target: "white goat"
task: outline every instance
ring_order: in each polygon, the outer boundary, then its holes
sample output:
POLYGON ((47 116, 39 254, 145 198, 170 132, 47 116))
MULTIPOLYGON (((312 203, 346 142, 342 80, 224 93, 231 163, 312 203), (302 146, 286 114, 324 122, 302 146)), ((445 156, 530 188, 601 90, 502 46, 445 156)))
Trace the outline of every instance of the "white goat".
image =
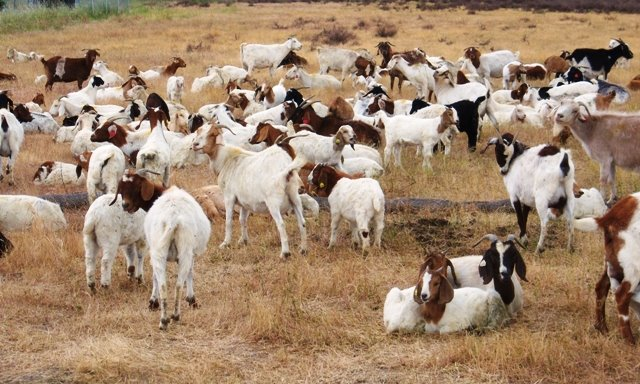
POLYGON ((215 74, 199 77, 194 78, 191 88, 191 93, 198 93, 204 91, 207 87, 216 88, 222 88, 224 85, 222 78, 216 73, 215 74))
POLYGON ((33 58, 28 54, 19 51, 14 48, 11 47, 7 49, 7 59, 11 61, 13 63, 24 63, 33 60, 33 58))
POLYGON ((79 115, 75 126, 79 127, 72 141, 71 148, 72 155, 78 155, 86 151, 92 151, 105 144, 106 143, 92 142, 91 138, 97 126, 96 118, 96 114, 92 112, 86 112, 79 115))
POLYGON ((366 177, 371 178, 378 178, 384 174, 384 168, 379 164, 375 161, 368 158, 362 157, 354 157, 352 158, 344 158, 342 165, 343 170, 351 175, 362 174, 366 177))
POLYGON ((86 175, 83 173, 77 174, 78 168, 76 164, 67 163, 55 161, 47 161, 40 165, 34 176, 33 181, 34 185, 68 185, 72 184, 79 185, 85 185, 86 181, 86 175))
POLYGON ((495 145, 495 153, 497 162, 512 205, 516 212, 520 233, 520 242, 527 245, 526 226, 527 218, 530 210, 535 207, 540 219, 540 236, 536 249, 536 253, 541 253, 544 249, 544 242, 547 232, 547 224, 550 219, 558 216, 558 212, 564 216, 567 222, 568 238, 567 249, 572 251, 574 198, 573 189, 575 174, 575 167, 571 159, 570 152, 550 145, 543 144, 532 147, 528 147, 514 139, 513 135, 506 133, 501 136, 490 139, 485 150, 491 145, 495 145))
POLYGON ((342 151, 345 146, 354 146, 356 142, 355 134, 352 127, 348 125, 342 125, 334 136, 324 136, 309 132, 299 133, 295 136, 291 136, 291 146, 295 149, 296 155, 302 156, 312 163, 324 163, 334 166, 339 169, 342 169, 341 164, 342 151))
POLYGON ((295 37, 291 37, 283 43, 266 45, 256 44, 242 43, 240 47, 241 51, 241 60, 244 70, 245 68, 250 76, 254 69, 269 68, 270 76, 273 77, 275 71, 280 63, 286 56, 290 52, 294 50, 300 50, 303 46, 295 37))
POLYGON ((0 108, 0 182, 5 177, 2 173, 2 157, 8 157, 8 163, 6 169, 6 173, 9 178, 8 184, 13 186, 15 182, 14 178, 13 169, 22 144, 24 140, 24 132, 23 127, 17 119, 11 112, 4 108, 0 108))
POLYGON ((408 144, 422 146, 422 154, 423 158, 422 167, 432 169, 430 159, 433 154, 433 146, 442 140, 445 144, 445 155, 450 154, 450 140, 446 137, 458 133, 457 126, 458 121, 457 115, 453 109, 447 108, 443 114, 439 117, 429 119, 427 118, 416 118, 412 116, 396 116, 388 117, 384 111, 378 111, 375 116, 379 119, 378 127, 384 130, 386 145, 384 151, 384 163, 386 167, 390 162, 391 154, 393 154, 395 166, 401 166, 401 146, 408 144))
POLYGON ((465 58, 462 69, 466 70, 470 73, 477 73, 481 80, 492 77, 497 78, 501 77, 503 68, 509 63, 514 61, 518 61, 519 57, 519 52, 514 52, 507 50, 500 50, 482 54, 480 52, 476 47, 470 47, 465 50, 464 54, 465 58))
POLYGON ((143 260, 146 249, 144 230, 144 220, 147 213, 143 210, 139 210, 133 213, 128 213, 123 210, 121 197, 110 193, 99 197, 94 201, 86 212, 83 230, 83 240, 85 252, 85 263, 87 284, 91 291, 95 291, 95 282, 96 260, 98 253, 102 248, 101 275, 101 287, 108 288, 111 284, 111 277, 112 267, 119 247, 122 247, 126 256, 127 273, 129 278, 135 278, 142 283, 143 275, 143 260), (111 204, 115 198, 116 204, 111 204))
POLYGON ((195 257, 202 255, 206 251, 211 231, 211 225, 202 209, 193 197, 183 190, 174 186, 167 189, 153 183, 139 174, 127 171, 118 185, 118 193, 122 195, 122 208, 131 214, 141 208, 147 212, 144 222, 144 233, 148 245, 153 275, 153 288, 149 303, 150 308, 161 308, 160 330, 166 330, 169 320, 167 313, 167 293, 166 270, 168 261, 178 261, 177 279, 175 288, 173 321, 180 321, 181 292, 186 282, 186 299, 191 307, 197 307, 193 284, 193 269, 195 257))
POLYGON ((551 98, 559 101, 567 97, 571 98, 582 95, 588 93, 594 93, 598 92, 598 85, 592 83, 588 81, 581 81, 554 87, 548 90, 548 93, 551 98))
MULTIPOLYGON (((418 98, 424 98, 425 100, 429 100, 432 92, 435 90, 435 86, 433 74, 435 71, 425 64, 417 64, 411 65, 399 54, 393 56, 386 67, 390 70, 397 68, 416 89, 418 98)), ((445 104, 442 102, 438 99, 438 103, 445 104)))
POLYGON ((4 232, 11 231, 19 231, 28 229, 34 226, 41 225, 42 228, 48 231, 56 231, 67 227, 67 223, 59 205, 55 203, 33 196, 25 195, 0 195, 0 231, 4 232))
POLYGON ((355 61, 360 55, 358 52, 348 49, 333 47, 321 47, 317 49, 317 53, 319 66, 319 74, 327 74, 331 69, 339 71, 341 74, 340 81, 343 82, 347 75, 355 70, 355 61))
POLYGON ((68 93, 66 96, 72 102, 81 106, 88 104, 91 105, 96 104, 96 100, 98 89, 104 88, 104 80, 99 76, 95 75, 90 78, 88 83, 85 87, 78 91, 68 93))
POLYGON ((298 155, 293 162, 291 153, 293 149, 285 143, 280 143, 257 153, 247 151, 237 147, 224 145, 221 128, 206 126, 198 128, 193 144, 194 151, 203 151, 211 158, 211 167, 218 175, 218 181, 224 193, 226 214, 225 223, 225 237, 220 247, 226 247, 231 243, 233 210, 234 204, 240 203, 241 243, 248 243, 247 220, 249 212, 270 213, 276 223, 281 238, 281 258, 290 256, 288 238, 282 215, 293 207, 301 237, 300 249, 302 253, 306 253, 307 245, 305 222, 298 190, 301 182, 297 172, 307 161, 298 155))
POLYGON ((120 75, 113 71, 108 68, 107 63, 101 60, 97 60, 99 61, 95 61, 92 68, 101 76, 107 86, 112 87, 116 87, 121 85, 124 83, 124 79, 120 75))
POLYGON ((226 65, 221 67, 213 66, 209 66, 206 70, 206 75, 208 76, 217 75, 220 79, 223 85, 233 81, 239 84, 241 83, 248 82, 253 83, 251 77, 246 69, 230 65, 226 65))
POLYGON ((575 198, 574 218, 577 219, 588 217, 598 217, 604 215, 607 210, 608 209, 600 192, 597 188, 591 188, 589 189, 581 188, 578 194, 575 198))
POLYGON ((176 102, 181 102, 184 92, 184 76, 170 76, 167 81, 167 96, 169 101, 176 102))
POLYGON ((87 193, 89 203, 91 203, 98 197, 98 193, 104 194, 116 192, 118 183, 124 172, 126 167, 125 157, 121 150, 112 144, 107 143, 93 150, 89 163, 86 180, 87 193))
POLYGON ((171 165, 171 149, 170 145, 165 137, 165 125, 167 122, 166 115, 159 109, 148 111, 148 116, 150 121, 151 133, 145 143, 140 149, 136 158, 136 169, 145 169, 160 176, 163 186, 166 187, 169 185, 169 180, 171 165))
POLYGON ((331 75, 325 74, 310 74, 304 70, 294 65, 289 69, 285 75, 285 78, 291 80, 296 80, 301 86, 311 88, 324 88, 339 89, 342 87, 342 83, 338 79, 331 75))

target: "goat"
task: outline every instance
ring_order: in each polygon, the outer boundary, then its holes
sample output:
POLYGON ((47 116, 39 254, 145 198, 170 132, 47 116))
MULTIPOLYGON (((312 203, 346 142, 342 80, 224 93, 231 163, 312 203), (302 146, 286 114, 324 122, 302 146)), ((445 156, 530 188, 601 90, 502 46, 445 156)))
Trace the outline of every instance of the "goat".
MULTIPOLYGON (((399 54, 411 65, 417 63, 424 63, 426 60, 426 54, 421 50, 417 48, 413 50, 401 52, 395 52, 392 48, 393 44, 387 41, 377 43, 377 54, 383 57, 380 67, 383 68, 388 68, 388 63, 394 55, 399 54)), ((390 87, 392 92, 395 79, 398 78, 398 89, 401 94, 402 87, 402 81, 407 80, 401 72, 397 70, 390 69, 388 72, 390 79, 390 87)))
POLYGON ((167 96, 170 101, 180 103, 184 92, 184 76, 171 76, 167 81, 167 96))
POLYGON ((502 71, 506 64, 514 61, 518 61, 519 56, 519 52, 514 52, 507 50, 499 50, 483 54, 475 47, 469 47, 464 50, 464 57, 467 59, 465 67, 470 73, 477 73, 481 80, 491 77, 498 78, 503 75, 502 71), (469 62, 473 65, 468 65, 469 62))
POLYGON ((51 134, 51 133, 55 134, 59 128, 58 123, 53 119, 49 113, 44 113, 30 112, 24 104, 19 104, 14 107, 13 113, 22 125, 25 133, 38 132, 51 134))
POLYGON ((640 157, 635 149, 635 138, 639 134, 637 128, 640 124, 640 114, 636 113, 632 114, 596 112, 591 113, 584 105, 571 100, 563 100, 557 110, 555 117, 556 123, 570 128, 571 132, 578 140, 589 157, 599 163, 600 169, 600 192, 604 197, 606 184, 610 187, 610 193, 607 204, 611 204, 617 199, 617 189, 615 179, 615 169, 616 165, 626 169, 637 170, 640 163, 640 157))
POLYGON ((293 150, 285 141, 257 153, 246 151, 237 147, 224 145, 221 128, 204 125, 197 130, 193 143, 193 151, 202 151, 210 157, 212 169, 218 174, 218 181, 224 193, 226 214, 225 223, 225 237, 220 247, 227 247, 231 241, 233 207, 235 203, 240 203, 241 243, 248 243, 247 219, 250 212, 269 212, 276 223, 281 238, 281 259, 290 256, 288 238, 281 213, 293 208, 297 221, 301 237, 300 249, 303 254, 307 251, 306 229, 298 189, 301 183, 297 171, 307 161, 299 157, 293 162, 293 150))
POLYGON ((384 227, 384 219, 385 203, 384 194, 378 182, 369 178, 352 179, 329 165, 317 164, 307 178, 312 190, 321 189, 327 194, 331 212, 331 232, 329 244, 329 249, 335 246, 338 228, 343 218, 350 223, 352 234, 352 243, 356 246, 361 246, 363 254, 367 255, 370 241, 370 232, 369 223, 373 220, 373 245, 379 248, 384 227))
MULTIPOLYGON (((195 257, 202 255, 206 250, 211 230, 211 225, 202 209, 191 195, 176 186, 166 189, 148 180, 140 175, 143 171, 135 173, 128 171, 119 182, 117 194, 122 195, 122 208, 130 214, 142 209, 147 212, 144 222, 144 231, 149 250, 153 274, 153 285, 152 294, 149 302, 152 309, 160 307, 161 315, 159 329, 166 330, 169 323, 167 312, 167 294, 166 269, 168 261, 178 261, 178 274, 175 289, 174 302, 175 308, 171 319, 175 322, 180 321, 180 304, 181 292, 186 281, 186 299, 190 306, 197 307, 193 284, 193 269, 195 257)), ((117 203, 115 198, 110 205, 117 203)))
MULTIPOLYGON (((430 159, 433 154, 433 146, 443 139, 447 136, 458 132, 457 127, 457 116, 454 110, 447 108, 440 117, 433 118, 429 119, 425 118, 418 118, 411 116, 399 116, 387 117, 384 111, 377 112, 378 123, 378 127, 384 131, 386 145, 384 151, 384 162, 385 166, 389 166, 391 154, 393 153, 395 166, 401 166, 401 145, 411 144, 422 146, 422 154, 423 158, 422 165, 425 168, 432 169, 430 159)), ((445 139, 445 155, 448 155, 450 151, 450 141, 445 139)))
POLYGON ((55 231, 63 229, 67 227, 67 222, 59 204, 54 203, 34 196, 24 195, 0 195, 0 232, 21 231, 40 225, 48 231, 55 231))
POLYGON ((90 204, 98 197, 98 192, 104 194, 116 192, 118 183, 124 172, 126 165, 125 156, 121 150, 114 145, 106 144, 94 149, 90 157, 86 180, 87 197, 90 204))
POLYGON ((301 86, 309 88, 326 88, 339 89, 342 87, 342 83, 338 79, 331 75, 325 74, 309 74, 304 70, 296 66, 292 66, 285 75, 285 78, 291 80, 297 80, 301 86))
POLYGON ((627 44, 617 38, 619 45, 609 49, 601 49, 579 48, 574 50, 567 58, 573 66, 581 67, 587 78, 592 79, 602 75, 604 76, 604 80, 607 80, 608 75, 616 61, 620 58, 633 59, 633 54, 627 44))
POLYGON ((46 161, 39 166, 32 180, 35 185, 84 185, 86 182, 86 177, 83 173, 77 174, 77 165, 55 161, 46 161))
POLYGON ((553 74, 557 75, 564 73, 569 69, 571 65, 566 58, 569 56, 569 52, 563 50, 559 56, 554 55, 546 58, 543 63, 547 73, 546 75, 547 79, 553 74))
POLYGON ((417 93, 417 97, 421 98, 423 97, 429 100, 434 89, 433 70, 425 64, 418 63, 412 64, 404 58, 404 56, 400 54, 396 54, 391 57, 387 64, 387 69, 392 70, 397 69, 403 76, 407 80, 414 86, 416 87, 417 93))
POLYGON ((596 298, 595 327, 599 332, 604 334, 608 332, 605 316, 605 305, 609 290, 614 290, 618 317, 618 328, 623 338, 630 344, 635 344, 635 338, 630 326, 629 307, 633 310, 637 317, 640 317, 640 297, 638 296, 640 280, 640 257, 638 257, 638 244, 637 240, 640 236, 640 227, 638 211, 639 207, 640 193, 635 193, 621 198, 608 212, 602 216, 595 218, 587 218, 576 220, 575 226, 577 230, 594 232, 599 229, 604 232, 604 270, 595 288, 596 298))
POLYGON ((179 68, 185 68, 186 64, 182 58, 174 56, 171 59, 170 63, 164 66, 157 66, 146 71, 139 72, 139 76, 145 81, 155 80, 161 77, 167 77, 174 76, 179 68))
POLYGON ((319 135, 312 132, 292 136, 290 142, 297 156, 303 156, 307 161, 317 163, 324 163, 334 166, 339 169, 341 169, 340 161, 342 156, 342 151, 345 146, 352 146, 353 150, 355 143, 355 135, 351 126, 344 125, 340 127, 335 135, 330 137, 319 135))
POLYGON ((7 59, 11 61, 13 63, 24 63, 33 60, 34 58, 28 54, 19 51, 14 48, 11 47, 7 49, 7 59))
POLYGON ((123 248, 125 252, 128 278, 136 278, 140 284, 143 278, 143 259, 146 246, 144 231, 144 220, 147 213, 141 209, 133 213, 128 213, 123 210, 121 198, 110 193, 98 197, 91 205, 85 215, 83 230, 83 241, 85 252, 85 271, 88 288, 95 293, 95 283, 96 257, 102 248, 101 274, 100 281, 102 288, 108 288, 111 284, 111 278, 112 266, 119 247, 123 248), (109 204, 115 199, 118 204, 109 204))
POLYGON ((334 47, 321 47, 317 49, 317 53, 319 66, 319 74, 327 74, 331 69, 339 71, 341 74, 340 81, 343 82, 348 73, 352 72, 355 68, 356 59, 361 55, 357 52, 352 50, 334 47))
POLYGON ((495 145, 495 157, 512 205, 516 212, 518 224, 520 231, 520 242, 526 245, 528 241, 526 233, 526 227, 528 215, 531 209, 535 207, 540 219, 540 236, 536 249, 537 255, 544 250, 544 242, 547 232, 547 224, 550 218, 554 217, 556 212, 563 214, 567 222, 568 236, 567 249, 572 251, 574 195, 572 190, 575 177, 575 167, 571 159, 570 152, 550 145, 543 144, 533 147, 529 147, 515 139, 511 133, 505 133, 498 137, 491 138, 482 153, 491 145, 495 145), (548 208, 556 208, 554 213, 548 208))
POLYGON ((255 101, 261 102, 266 110, 282 103, 285 99, 287 90, 284 86, 284 79, 281 79, 277 85, 273 86, 264 83, 259 87, 255 94, 255 101))
POLYGON ((245 83, 249 83, 253 86, 256 86, 255 80, 253 80, 246 69, 230 65, 226 65, 221 67, 209 66, 206 70, 206 75, 212 75, 216 74, 221 80, 223 85, 228 84, 232 82, 236 82, 238 84, 245 83))
POLYGON ((162 185, 166 188, 169 184, 169 180, 171 165, 171 150, 170 145, 165 137, 165 127, 167 123, 167 117, 160 108, 149 110, 147 114, 150 122, 151 133, 145 143, 140 149, 136 157, 136 166, 137 170, 144 169, 151 171, 150 173, 159 175, 162 181, 162 185))
POLYGON ((244 69, 251 75, 254 69, 269 68, 270 75, 272 78, 278 66, 290 51, 301 50, 302 44, 294 37, 289 37, 284 43, 267 45, 257 44, 242 43, 240 47, 241 51, 241 61, 244 69))
POLYGON ((24 131, 23 127, 18 120, 9 110, 0 107, 0 181, 4 180, 4 175, 2 173, 2 157, 7 157, 8 159, 6 170, 6 174, 9 178, 8 182, 11 187, 15 184, 13 168, 21 147, 24 140, 24 131))
POLYGON ((124 79, 120 75, 113 71, 108 68, 107 63, 101 60, 99 60, 93 63, 92 69, 96 71, 101 77, 105 82, 106 85, 111 87, 120 86, 124 83, 124 79))
POLYGON ((303 57, 298 55, 295 51, 290 51, 282 60, 278 66, 278 68, 283 67, 287 67, 293 65, 304 68, 304 67, 308 65, 308 60, 303 57))
POLYGON ((72 58, 57 56, 52 57, 48 59, 40 58, 42 63, 47 77, 47 81, 45 85, 45 89, 50 91, 54 82, 71 82, 76 81, 79 89, 81 89, 83 82, 89 78, 95 59, 100 56, 97 49, 87 49, 84 58, 72 58))
POLYGON ((16 81, 17 79, 16 75, 12 73, 6 73, 0 72, 0 81, 16 81))
POLYGON ((574 210, 574 219, 579 219, 587 217, 595 217, 602 216, 608 209, 601 194, 598 189, 594 188, 587 189, 581 188, 577 190, 574 188, 575 203, 574 210))

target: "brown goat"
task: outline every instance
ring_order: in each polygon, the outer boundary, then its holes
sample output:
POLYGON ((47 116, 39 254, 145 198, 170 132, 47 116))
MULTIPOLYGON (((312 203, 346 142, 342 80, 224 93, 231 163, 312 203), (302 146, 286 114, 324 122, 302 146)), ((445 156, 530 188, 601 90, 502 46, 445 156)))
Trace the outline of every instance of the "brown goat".
POLYGON ((345 120, 349 120, 353 119, 354 115, 353 107, 342 97, 338 96, 330 103, 329 108, 329 112, 334 116, 340 119, 345 120))
POLYGON ((45 85, 45 90, 52 90, 52 85, 56 82, 71 82, 76 81, 79 89, 81 89, 84 81, 88 79, 91 73, 93 64, 97 57, 100 56, 97 49, 87 49, 84 58, 72 58, 57 56, 52 57, 46 60, 43 57, 41 60, 47 77, 47 81, 45 85))
POLYGON ((249 144, 258 144, 264 142, 269 146, 274 145, 282 136, 286 137, 287 133, 279 130, 275 128, 270 124, 265 122, 260 122, 256 127, 256 132, 249 140, 249 144))
POLYGON ((303 68, 308 65, 308 61, 304 57, 300 56, 293 51, 290 51, 283 59, 278 66, 279 67, 288 67, 294 65, 298 67, 303 67, 303 68))
POLYGON ((564 73, 571 67, 570 63, 566 59, 570 53, 567 51, 563 51, 559 57, 554 55, 547 58, 544 62, 544 66, 547 72, 546 75, 547 79, 549 79, 553 73, 555 75, 564 73))
MULTIPOLYGON (((417 49, 401 52, 395 52, 391 47, 394 45, 387 41, 377 43, 377 53, 383 57, 381 68, 386 68, 393 55, 400 54, 410 65, 418 63, 426 63, 426 56, 423 51, 417 49)), ((393 91, 394 80, 398 77, 398 89, 401 93, 402 82, 406 80, 405 76, 398 70, 395 68, 388 72, 390 79, 390 87, 393 91)))
POLYGON ((362 56, 358 56, 356 59, 355 64, 356 69, 355 76, 363 76, 368 77, 373 76, 375 69, 375 60, 369 60, 362 56), (367 68, 369 70, 367 73, 367 68))
POLYGON ((636 75, 630 82, 629 81, 628 88, 635 91, 640 90, 640 75, 636 75))

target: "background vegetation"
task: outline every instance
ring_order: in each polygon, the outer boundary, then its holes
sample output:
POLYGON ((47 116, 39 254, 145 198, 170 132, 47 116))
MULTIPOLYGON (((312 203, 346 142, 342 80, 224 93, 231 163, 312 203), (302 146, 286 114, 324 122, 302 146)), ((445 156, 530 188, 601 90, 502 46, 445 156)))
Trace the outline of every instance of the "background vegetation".
MULTIPOLYGON (((181 323, 171 324, 167 332, 157 331, 159 313, 146 310, 150 289, 150 266, 146 265, 145 282, 141 287, 127 280, 121 256, 114 267, 112 288, 91 295, 86 287, 81 232, 86 208, 65 211, 70 228, 55 234, 44 228, 9 235, 17 249, 0 263, 0 382, 317 382, 568 383, 637 383, 640 371, 637 347, 626 346, 615 329, 615 305, 610 297, 607 310, 611 334, 602 337, 593 330, 594 286, 602 271, 602 235, 576 233, 576 252, 565 252, 566 235, 562 221, 551 224, 547 252, 536 258, 532 245, 522 253, 528 266, 524 309, 507 328, 483 334, 465 333, 443 336, 421 335, 385 335, 382 323, 382 305, 389 288, 413 286, 424 252, 443 249, 450 257, 483 252, 470 246, 487 232, 504 236, 518 230, 513 212, 488 213, 466 208, 388 213, 382 247, 365 258, 348 248, 346 232, 341 233, 338 250, 327 252, 329 213, 308 221, 310 255, 295 254, 284 264, 278 258, 278 234, 270 218, 253 215, 249 220, 251 245, 222 251, 217 248, 223 237, 223 224, 215 221, 207 253, 195 263, 195 287, 201 309, 184 311, 181 323)), ((90 18, 43 30, 16 29, 0 33, 0 52, 10 47, 46 55, 80 56, 82 48, 97 47, 110 68, 124 75, 131 63, 143 69, 166 63, 177 54, 188 63, 180 72, 189 86, 194 77, 203 75, 206 65, 239 64, 240 42, 278 43, 294 33, 305 45, 300 53, 309 60, 311 73, 317 71, 314 36, 335 27, 355 34, 344 46, 374 50, 378 40, 391 40, 399 50, 421 47, 429 53, 456 60, 467 46, 476 45, 485 50, 507 48, 520 51, 524 62, 539 62, 563 49, 606 46, 610 37, 623 37, 635 51, 640 45, 636 16, 623 14, 532 12, 519 10, 469 11, 465 9, 421 10, 413 3, 352 4, 324 3, 262 4, 213 4, 207 8, 135 6, 130 12, 103 20, 90 18), (376 36, 380 20, 398 29, 391 39, 376 36)), ((412 149, 403 154, 405 169, 391 169, 380 180, 387 197, 422 197, 464 201, 505 199, 506 193, 491 153, 467 153, 465 137, 459 137, 449 158, 435 156, 432 172, 422 171, 412 149)), ((32 186, 31 177, 42 160, 72 161, 68 145, 53 144, 49 136, 29 135, 17 162, 17 186, 0 183, 0 193, 37 195, 82 191, 82 187, 50 188, 32 186)), ((0 72, 16 73, 19 81, 0 83, 0 89, 9 89, 16 103, 30 100, 38 90, 32 80, 43 71, 40 63, 13 64, 2 58, 0 72)), ((568 144, 577 167, 577 182, 586 187, 598 185, 598 169, 573 139, 568 144)), ((206 166, 173 172, 171 182, 188 190, 210 183, 212 176, 206 166)), ((183 104, 193 112, 203 104, 225 100, 224 91, 213 90, 198 94, 187 93, 183 104)), ((504 126, 503 131, 519 131, 519 140, 532 145, 550 141, 550 130, 504 126)), ((621 195, 640 190, 639 175, 619 170, 618 184, 621 195)), ((327 103, 337 95, 352 96, 354 91, 347 81, 339 92, 304 91, 305 95, 327 103)), ((635 59, 629 70, 613 69, 610 80, 624 85, 640 71, 635 59)), ((75 89, 74 84, 55 84, 53 92, 46 93, 47 105, 56 97, 75 89)), ((640 98, 635 93, 622 110, 640 110, 640 98)), ((530 239, 537 239, 539 228, 536 215, 529 221, 530 239)), ((294 251, 299 239, 290 217, 288 228, 294 251)), ((150 89, 165 95, 165 83, 158 80, 150 89)), ((409 87, 395 97, 413 98, 415 92, 409 87)), ((495 133, 489 125, 483 132, 483 143, 495 133)), ((267 71, 256 72, 259 80, 269 80, 267 71)), ((634 317, 631 324, 637 331, 638 319, 634 317)))

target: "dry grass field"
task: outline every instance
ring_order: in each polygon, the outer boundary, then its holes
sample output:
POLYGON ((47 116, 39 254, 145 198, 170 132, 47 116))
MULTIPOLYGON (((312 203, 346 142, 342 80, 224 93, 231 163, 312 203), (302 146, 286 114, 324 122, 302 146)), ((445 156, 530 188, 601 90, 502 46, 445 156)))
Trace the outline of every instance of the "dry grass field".
MULTIPOLYGON (((151 269, 147 261, 143 286, 127 280, 122 256, 115 261, 112 288, 91 295, 85 283, 82 231, 85 208, 65 211, 70 227, 56 234, 43 229, 7 234, 17 248, 0 262, 0 382, 33 383, 81 382, 298 383, 638 383, 640 376, 640 357, 637 347, 627 346, 617 332, 615 306, 610 296, 606 310, 611 333, 603 337, 593 329, 595 284, 602 270, 602 235, 576 233, 576 252, 565 252, 566 235, 563 221, 551 223, 546 253, 536 257, 533 253, 540 227, 535 213, 528 222, 532 243, 524 252, 529 283, 524 283, 525 307, 509 326, 493 332, 436 336, 420 334, 386 335, 382 323, 382 305, 389 288, 414 286, 424 252, 443 250, 451 257, 483 252, 482 246, 471 248, 474 242, 488 232, 504 236, 517 230, 515 213, 486 213, 469 208, 388 213, 382 247, 365 257, 349 248, 345 227, 336 250, 328 252, 329 213, 308 221, 310 252, 306 257, 295 251, 299 240, 292 217, 286 220, 294 253, 286 263, 279 260, 279 238, 271 218, 256 216, 249 218, 250 246, 218 250, 223 234, 222 222, 214 222, 208 252, 195 262, 195 289, 201 308, 184 310, 180 323, 171 323, 167 332, 158 331, 159 314, 146 309, 151 287, 151 269)), ((130 63, 142 69, 166 63, 172 55, 182 56, 188 66, 179 70, 190 87, 193 77, 202 76, 207 65, 238 64, 240 42, 281 42, 294 33, 304 45, 300 53, 310 61, 311 72, 317 71, 314 37, 324 29, 341 26, 352 29, 356 38, 346 46, 372 50, 379 40, 391 40, 399 50, 420 46, 429 53, 457 60, 467 46, 478 45, 484 50, 506 48, 520 51, 524 62, 539 62, 563 49, 607 46, 610 37, 621 37, 637 52, 640 48, 637 15, 538 13, 509 10, 469 13, 465 10, 419 11, 409 4, 382 10, 374 5, 355 5, 292 3, 153 9, 98 22, 84 22, 61 29, 0 35, 0 53, 10 46, 46 55, 81 56, 81 48, 98 48, 110 68, 124 75, 130 63), (394 38, 376 37, 377 24, 386 22, 399 28, 394 38)), ((456 201, 495 200, 507 197, 492 153, 467 153, 465 137, 457 138, 450 158, 434 157, 432 173, 423 171, 412 151, 404 151, 405 170, 391 169, 379 180, 387 197, 441 198, 456 201)), ((0 183, 0 194, 34 194, 77 192, 83 188, 38 188, 30 180, 40 162, 53 159, 72 162, 68 144, 54 144, 49 136, 28 135, 17 162, 15 187, 0 183)), ((13 64, 2 58, 0 72, 15 72, 19 81, 0 84, 0 89, 11 89, 14 101, 26 102, 38 91, 32 80, 43 71, 39 63, 13 64)), ((585 187, 598 185, 598 169, 575 141, 570 141, 578 182, 585 187)), ((174 171, 171 182, 188 190, 211 183, 211 172, 205 167, 174 171)), ((220 90, 185 95, 184 103, 191 111, 206 103, 223 101, 226 95, 220 90)), ((519 132, 519 140, 532 145, 550 141, 550 129, 501 128, 519 132)), ((640 190, 639 175, 619 170, 618 183, 620 195, 640 190)), ((640 71, 636 58, 628 70, 614 69, 609 79, 623 85, 640 71)), ((47 103, 76 86, 58 84, 46 95, 47 103)), ((304 95, 326 102, 338 94, 306 90, 304 95)), ((640 110, 640 97, 635 94, 623 110, 640 110)), ((339 94, 350 97, 355 92, 347 82, 339 94)), ((164 95, 165 84, 157 81, 152 89, 164 95)), ((495 132, 487 125, 482 144, 495 132)), ((267 71, 257 71, 259 80, 269 80, 267 71)), ((413 89, 407 88, 401 97, 414 98, 413 89)), ((634 317, 631 324, 636 332, 640 321, 634 317)), ((169 269, 172 288, 175 270, 169 269)))

